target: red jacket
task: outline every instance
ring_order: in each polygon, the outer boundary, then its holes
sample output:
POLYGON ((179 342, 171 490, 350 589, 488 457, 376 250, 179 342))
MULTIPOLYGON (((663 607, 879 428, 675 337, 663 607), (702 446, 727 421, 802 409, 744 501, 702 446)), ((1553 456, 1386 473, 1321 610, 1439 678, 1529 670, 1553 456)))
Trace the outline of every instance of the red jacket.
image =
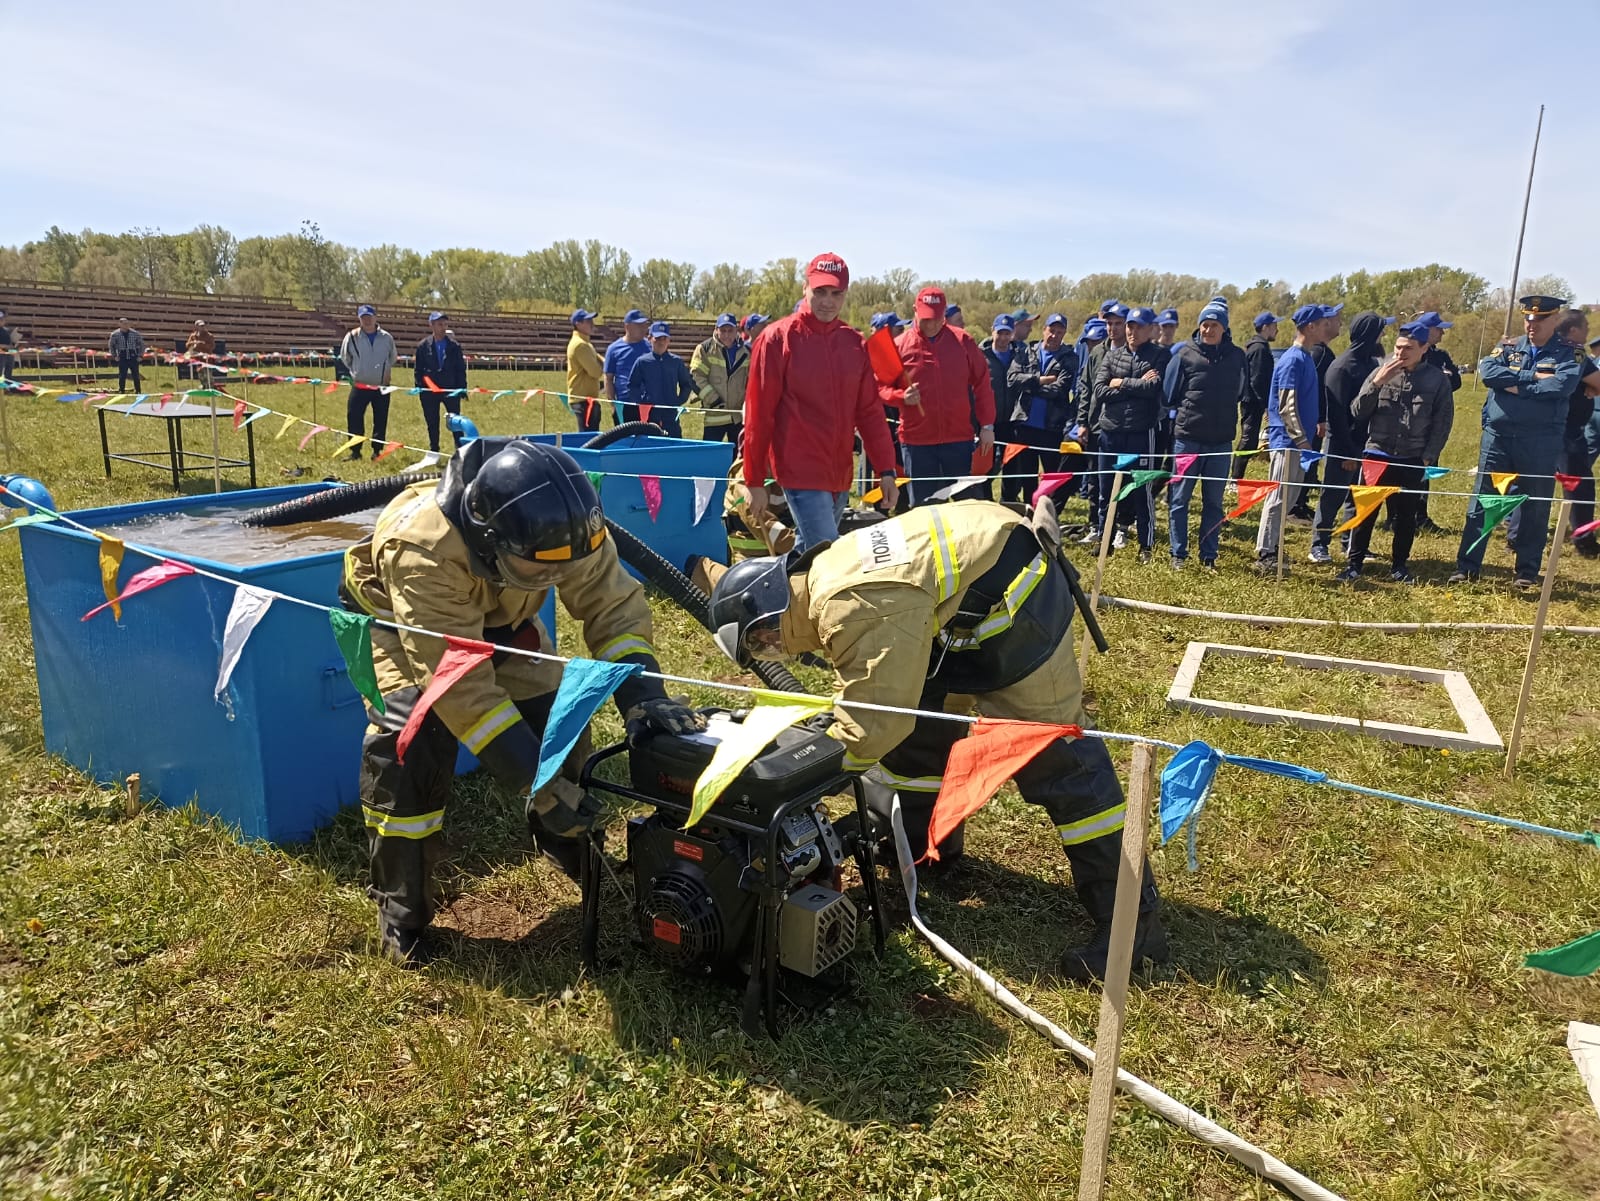
POLYGON ((974 437, 973 417, 979 426, 994 426, 996 409, 987 361, 975 340, 964 330, 946 324, 930 342, 914 324, 896 340, 908 382, 920 385, 921 404, 906 404, 904 388, 879 386, 882 403, 900 407, 900 439, 903 445, 920 446, 967 441, 974 437))
POLYGON ((893 447, 862 336, 843 321, 822 324, 806 307, 773 323, 754 341, 745 403, 744 456, 745 484, 763 486, 769 473, 783 488, 848 492, 854 478, 854 433, 859 430, 867 457, 878 475, 895 471, 893 447))

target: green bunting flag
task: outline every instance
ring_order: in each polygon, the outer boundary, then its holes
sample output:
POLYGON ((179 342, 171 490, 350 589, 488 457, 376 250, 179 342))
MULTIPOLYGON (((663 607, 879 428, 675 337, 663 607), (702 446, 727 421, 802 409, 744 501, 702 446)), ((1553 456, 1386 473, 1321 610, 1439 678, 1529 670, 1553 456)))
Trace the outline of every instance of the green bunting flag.
POLYGON ((387 712, 383 697, 377 686, 371 648, 370 631, 372 620, 370 616, 339 609, 329 609, 329 618, 336 642, 345 660, 350 682, 379 714, 387 712))
POLYGON ((1164 470, 1137 470, 1132 473, 1130 480, 1123 488, 1116 498, 1119 503, 1137 489, 1169 478, 1171 473, 1164 470))
POLYGON ((1469 553, 1485 542, 1493 531, 1510 513, 1528 499, 1528 495, 1523 493, 1506 495, 1487 493, 1478 495, 1477 500, 1483 511, 1484 524, 1482 532, 1477 540, 1467 549, 1469 553))
POLYGON ((1527 954, 1524 959, 1524 966, 1570 977, 1580 977, 1589 975, 1600 969, 1600 932, 1596 932, 1559 947, 1527 954))
POLYGON ((604 472, 594 471, 586 471, 586 475, 598 494, 601 487, 604 476, 604 472))

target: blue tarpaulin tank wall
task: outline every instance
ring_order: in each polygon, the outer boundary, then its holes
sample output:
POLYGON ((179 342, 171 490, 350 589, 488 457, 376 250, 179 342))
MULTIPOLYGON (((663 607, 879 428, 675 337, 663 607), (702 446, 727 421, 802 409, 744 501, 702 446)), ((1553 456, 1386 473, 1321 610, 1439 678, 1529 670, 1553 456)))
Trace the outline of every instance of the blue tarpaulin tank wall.
MULTIPOLYGON (((144 790, 175 806, 192 799, 249 838, 301 841, 358 798, 361 741, 367 720, 323 610, 279 601, 273 604, 246 644, 224 703, 214 699, 222 633, 235 588, 198 575, 183 577, 127 601, 120 623, 107 611, 84 623, 81 615, 104 601, 96 538, 55 522, 20 530, 46 749, 106 784, 138 771, 144 790)), ((150 546, 169 558, 245 583, 330 606, 336 605, 343 550, 333 549, 246 565, 171 550, 156 543, 156 524, 150 546)), ((165 500, 68 514, 76 521, 99 530, 177 515, 243 513, 327 487, 319 484, 165 500)), ((130 533, 121 580, 153 563, 131 549, 142 542, 130 533)), ((555 620, 553 600, 542 613, 548 625, 555 620)))

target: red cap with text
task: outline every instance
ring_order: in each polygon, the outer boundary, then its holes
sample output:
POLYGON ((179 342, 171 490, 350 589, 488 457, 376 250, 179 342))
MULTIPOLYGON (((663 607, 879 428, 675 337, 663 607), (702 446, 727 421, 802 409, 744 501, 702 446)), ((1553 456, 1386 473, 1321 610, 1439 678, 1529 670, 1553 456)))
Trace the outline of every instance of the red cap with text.
POLYGON ((941 317, 945 315, 947 304, 946 295, 941 289, 934 287, 925 287, 915 297, 915 314, 917 318, 922 319, 941 317))
POLYGON ((843 259, 835 253, 826 252, 816 256, 807 264, 805 282, 807 287, 837 287, 842 289, 849 287, 849 270, 843 259))

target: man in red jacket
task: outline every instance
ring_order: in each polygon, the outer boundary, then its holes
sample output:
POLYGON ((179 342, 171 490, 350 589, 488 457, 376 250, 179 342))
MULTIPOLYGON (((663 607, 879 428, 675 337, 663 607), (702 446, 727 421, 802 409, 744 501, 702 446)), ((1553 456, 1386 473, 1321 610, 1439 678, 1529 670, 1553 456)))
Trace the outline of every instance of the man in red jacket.
POLYGON ((991 450, 994 443, 995 401, 986 360, 976 342, 964 329, 948 324, 946 297, 941 289, 927 286, 918 293, 915 304, 916 324, 896 340, 908 383, 903 387, 879 386, 882 402, 901 407, 900 439, 913 505, 925 503, 956 479, 972 473, 973 437, 976 432, 980 449, 991 450))
POLYGON ((838 255, 824 252, 811 260, 806 269, 804 298, 796 312, 767 326, 752 345, 750 373, 745 400, 744 471, 751 521, 762 519, 769 508, 766 487, 769 474, 783 491, 793 522, 798 550, 835 539, 853 477, 854 436, 858 431, 869 462, 882 480, 884 506, 892 510, 898 499, 893 447, 862 335, 840 319, 849 283, 848 267, 838 255))

